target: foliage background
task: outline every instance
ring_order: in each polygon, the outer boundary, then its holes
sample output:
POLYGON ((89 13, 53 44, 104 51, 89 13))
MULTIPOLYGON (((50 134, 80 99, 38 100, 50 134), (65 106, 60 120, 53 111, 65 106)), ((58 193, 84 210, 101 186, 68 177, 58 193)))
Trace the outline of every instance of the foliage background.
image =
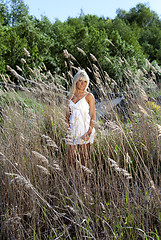
MULTIPOLYGON (((44 63, 51 73, 57 72, 61 74, 67 71, 64 62, 63 50, 66 49, 77 59, 80 65, 86 69, 89 61, 77 51, 77 47, 81 48, 88 56, 93 53, 104 70, 108 72, 109 76, 117 82, 126 81, 126 77, 123 70, 125 66, 118 61, 120 57, 125 58, 134 70, 145 68, 150 75, 151 71, 145 62, 145 57, 151 64, 156 66, 161 64, 161 21, 158 15, 143 4, 138 4, 128 12, 121 9, 117 9, 117 15, 115 19, 111 19, 107 17, 99 17, 95 15, 84 15, 82 11, 80 16, 75 18, 69 18, 64 22, 57 20, 53 23, 44 15, 39 21, 35 16, 29 15, 29 7, 21 0, 14 0, 6 1, 0 0, 0 73, 7 73, 6 65, 13 67, 20 64, 21 59, 24 55, 23 48, 28 49, 32 54, 29 64, 37 67, 44 63)), ((156 81, 159 82, 160 72, 158 73, 156 81)))

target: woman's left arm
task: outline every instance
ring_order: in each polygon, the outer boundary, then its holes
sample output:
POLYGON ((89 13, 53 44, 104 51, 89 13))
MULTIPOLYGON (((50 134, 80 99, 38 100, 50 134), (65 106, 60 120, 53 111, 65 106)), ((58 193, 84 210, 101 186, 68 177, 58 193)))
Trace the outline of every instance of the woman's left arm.
POLYGON ((90 123, 89 128, 87 132, 87 136, 88 135, 90 136, 92 132, 94 126, 95 118, 95 99, 93 95, 93 93, 92 95, 91 93, 87 95, 87 101, 89 105, 90 109, 90 123))
POLYGON ((88 131, 81 137, 84 141, 88 141, 92 132, 94 126, 95 116, 95 99, 93 95, 93 93, 92 95, 91 93, 87 95, 86 100, 88 102, 90 110, 90 123, 88 131))

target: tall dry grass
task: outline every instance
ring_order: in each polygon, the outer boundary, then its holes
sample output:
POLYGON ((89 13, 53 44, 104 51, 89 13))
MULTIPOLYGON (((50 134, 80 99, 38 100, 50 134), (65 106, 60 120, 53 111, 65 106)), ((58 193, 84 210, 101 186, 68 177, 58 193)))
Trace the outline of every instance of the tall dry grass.
MULTIPOLYGON (((66 57, 71 65, 67 76, 52 75, 47 69, 32 69, 28 67, 27 60, 23 59, 25 66, 31 73, 29 81, 22 77, 23 73, 19 74, 8 66, 9 71, 18 79, 20 91, 14 85, 9 77, 2 76, 4 85, 0 93, 1 110, 0 127, 0 138, 1 200, 1 239, 97 239, 101 240, 106 239, 159 239, 161 234, 161 108, 154 102, 148 101, 147 90, 149 95, 159 90, 151 77, 147 78, 140 69, 136 74, 129 67, 126 73, 129 84, 125 86, 124 96, 126 96, 128 107, 122 118, 119 111, 112 108, 110 112, 106 112, 106 105, 102 103, 102 116, 97 115, 95 126, 97 134, 90 153, 90 159, 92 166, 92 170, 85 167, 79 163, 80 171, 76 171, 67 165, 67 147, 64 140, 66 132, 65 116, 66 102, 66 95, 69 89, 73 73, 78 65, 74 66, 71 60, 77 61, 65 50, 66 57), (84 180, 84 174, 88 176, 88 184, 84 180), (66 88, 62 85, 62 81, 66 83, 66 88)), ((94 55, 90 54, 88 71, 92 73, 93 79, 90 86, 91 90, 99 90, 99 101, 105 103, 109 100, 108 96, 115 91, 120 94, 120 89, 116 82, 104 72, 94 55)), ((79 48, 80 53, 87 57, 85 52, 79 48)))

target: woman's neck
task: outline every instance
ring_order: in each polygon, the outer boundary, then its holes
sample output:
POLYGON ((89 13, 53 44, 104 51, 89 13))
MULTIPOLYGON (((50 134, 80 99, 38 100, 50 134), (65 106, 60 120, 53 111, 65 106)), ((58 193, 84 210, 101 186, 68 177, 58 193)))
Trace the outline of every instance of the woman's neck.
POLYGON ((82 90, 76 90, 75 95, 81 96, 82 95, 86 93, 86 91, 82 90))

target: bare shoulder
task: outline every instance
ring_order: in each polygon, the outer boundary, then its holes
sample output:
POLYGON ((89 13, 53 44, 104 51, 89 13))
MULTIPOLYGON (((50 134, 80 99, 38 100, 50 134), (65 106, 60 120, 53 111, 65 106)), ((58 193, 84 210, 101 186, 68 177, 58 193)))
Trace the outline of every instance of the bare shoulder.
POLYGON ((95 99, 93 94, 92 93, 88 93, 86 97, 86 100, 89 104, 91 102, 95 102, 95 99))

